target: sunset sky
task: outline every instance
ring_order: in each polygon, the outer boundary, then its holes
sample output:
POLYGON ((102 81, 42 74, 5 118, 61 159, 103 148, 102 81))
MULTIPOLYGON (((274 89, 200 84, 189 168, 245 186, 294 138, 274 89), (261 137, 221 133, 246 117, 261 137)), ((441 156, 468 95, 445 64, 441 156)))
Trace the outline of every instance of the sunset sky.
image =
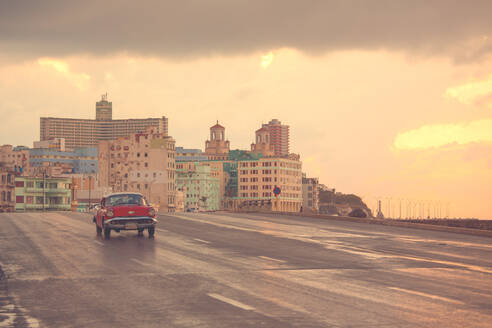
POLYGON ((179 146, 203 149, 209 128, 218 120, 224 126, 232 149, 249 149, 256 129, 274 117, 291 126, 291 152, 300 153, 304 172, 338 191, 361 195, 373 209, 377 198, 390 199, 393 203, 413 201, 441 202, 443 208, 448 205, 452 216, 492 219, 492 1, 287 1, 204 0, 158 1, 65 1, 0 1, 0 113, 3 122, 0 132, 0 144, 28 145, 39 138, 39 116, 94 118, 96 101, 106 92, 113 105, 113 118, 169 117, 169 131, 179 146))

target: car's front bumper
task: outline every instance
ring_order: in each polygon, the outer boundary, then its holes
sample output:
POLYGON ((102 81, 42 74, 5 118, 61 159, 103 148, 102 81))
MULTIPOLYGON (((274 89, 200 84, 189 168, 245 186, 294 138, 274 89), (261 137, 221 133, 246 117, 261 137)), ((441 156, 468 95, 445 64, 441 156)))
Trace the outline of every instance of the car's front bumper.
POLYGON ((143 216, 137 217, 115 217, 104 221, 105 228, 108 228, 116 230, 136 230, 149 228, 154 227, 158 222, 155 218, 151 217, 143 216))

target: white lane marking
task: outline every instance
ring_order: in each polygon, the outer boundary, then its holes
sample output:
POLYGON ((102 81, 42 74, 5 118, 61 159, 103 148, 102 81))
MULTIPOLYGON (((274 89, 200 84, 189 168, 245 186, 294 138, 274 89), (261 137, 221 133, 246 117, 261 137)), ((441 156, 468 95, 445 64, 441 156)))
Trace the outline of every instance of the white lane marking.
POLYGON ((99 241, 94 240, 94 244, 95 243, 101 246, 105 246, 103 245, 105 244, 99 241))
POLYGON ((157 231, 164 232, 170 232, 168 230, 159 228, 158 227, 157 231))
POLYGON ((265 256, 258 256, 259 258, 267 260, 274 261, 282 263, 285 263, 285 261, 283 260, 273 258, 265 256))
POLYGON ((211 242, 203 240, 202 239, 194 238, 193 240, 204 243, 208 244, 211 242))
POLYGON ((130 260, 138 264, 145 266, 152 266, 152 264, 146 263, 134 258, 130 259, 130 260))
POLYGON ((250 306, 240 302, 226 297, 218 294, 213 293, 209 293, 208 296, 209 296, 216 299, 226 303, 242 309, 247 311, 254 310, 254 308, 250 306))
POLYGON ((398 291, 406 293, 420 296, 428 298, 435 299, 451 303, 463 305, 464 303, 460 301, 440 296, 425 293, 396 287, 389 287, 389 289, 398 291))

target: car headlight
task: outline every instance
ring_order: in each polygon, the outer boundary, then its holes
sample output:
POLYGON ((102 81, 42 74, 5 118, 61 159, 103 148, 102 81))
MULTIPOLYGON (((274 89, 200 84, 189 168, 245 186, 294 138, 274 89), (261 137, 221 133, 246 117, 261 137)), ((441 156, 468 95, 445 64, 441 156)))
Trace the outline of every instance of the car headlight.
POLYGON ((148 216, 154 217, 156 213, 155 214, 155 209, 154 208, 150 208, 148 214, 150 215, 148 216))
POLYGON ((114 215, 114 213, 112 209, 108 209, 106 212, 106 216, 109 217, 113 217, 114 215))

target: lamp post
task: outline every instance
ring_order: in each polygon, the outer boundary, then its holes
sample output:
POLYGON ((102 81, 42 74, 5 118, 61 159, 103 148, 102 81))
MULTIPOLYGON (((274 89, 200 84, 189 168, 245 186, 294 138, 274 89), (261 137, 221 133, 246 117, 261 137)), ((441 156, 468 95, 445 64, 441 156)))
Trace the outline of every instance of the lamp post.
POLYGON ((91 208, 91 178, 92 178, 90 174, 89 177, 89 190, 88 194, 89 202, 89 211, 91 208))

